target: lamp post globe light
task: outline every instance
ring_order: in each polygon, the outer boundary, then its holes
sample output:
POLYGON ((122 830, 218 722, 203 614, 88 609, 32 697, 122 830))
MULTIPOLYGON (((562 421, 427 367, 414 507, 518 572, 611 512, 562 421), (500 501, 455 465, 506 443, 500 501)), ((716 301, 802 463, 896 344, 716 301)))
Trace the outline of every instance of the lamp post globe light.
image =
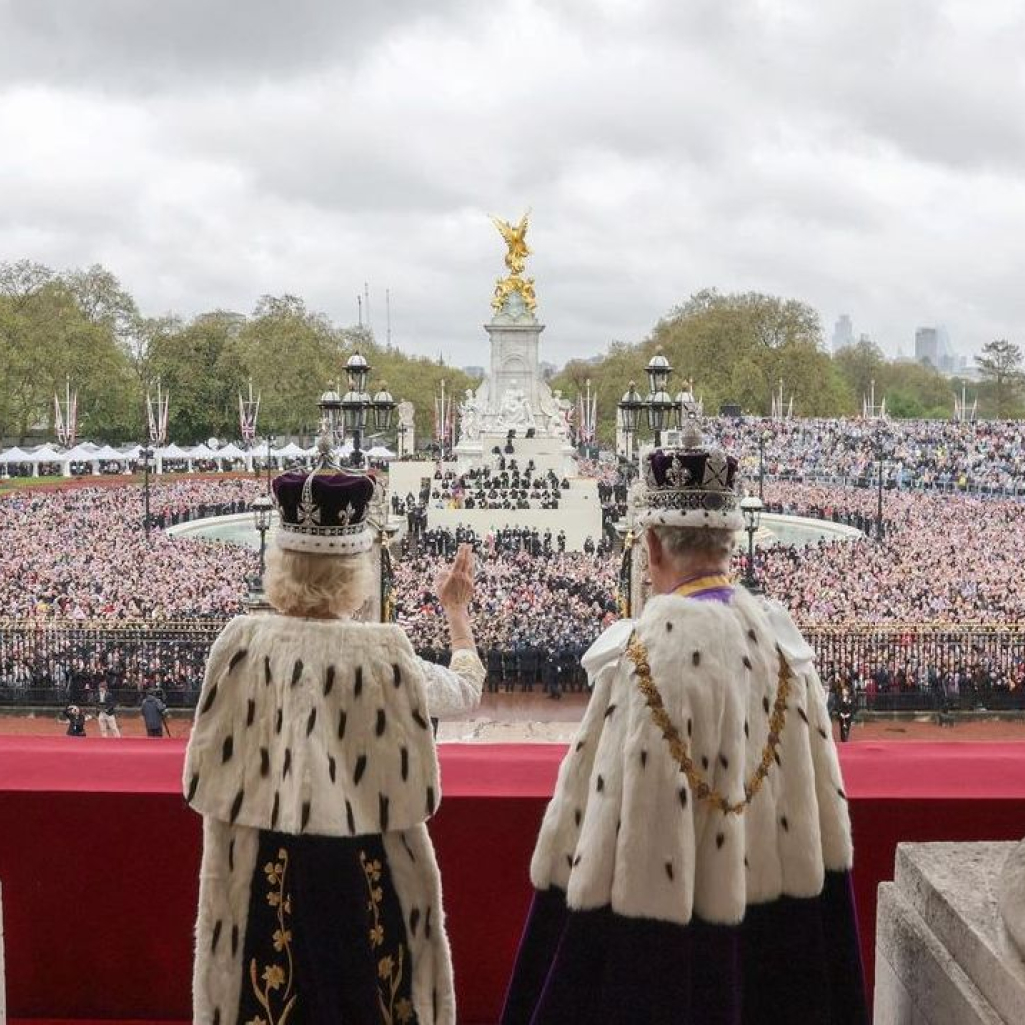
POLYGON ((342 401, 338 393, 335 389, 333 381, 329 381, 327 389, 322 395, 318 404, 321 411, 320 433, 328 433, 333 445, 340 445, 342 441, 344 432, 342 421, 342 401))
POLYGON ((261 495, 254 499, 251 505, 251 510, 253 515, 254 525, 260 536, 259 565, 258 576, 262 586, 262 580, 265 569, 266 537, 271 525, 273 512, 273 501, 266 495, 261 495))
POLYGON ((397 404, 393 397, 386 387, 386 382, 382 381, 380 388, 375 394, 371 405, 373 410, 375 426, 378 431, 387 431, 390 427, 393 414, 397 404))
POLYGON ((636 388, 635 381, 631 380, 627 389, 617 406, 620 419, 620 425, 626 437, 627 447, 627 459, 632 460, 633 437, 637 429, 640 412, 644 405, 643 399, 636 388))
POLYGON ((884 473, 884 462, 886 454, 886 439, 884 431, 880 430, 875 434, 874 441, 875 453, 878 465, 877 488, 877 502, 876 535, 877 541, 881 542, 884 536, 883 517, 883 495, 884 473))
POLYGON ((751 495, 747 495, 738 503, 745 522, 744 530, 748 533, 748 557, 744 583, 748 590, 755 594, 760 589, 754 572, 754 536, 759 527, 763 504, 760 498, 751 495))
POLYGON ((154 451, 149 444, 144 444, 140 449, 139 455, 143 462, 144 478, 144 515, 143 522, 145 539, 149 541, 151 520, 150 511, 150 462, 154 455, 154 451))
POLYGON ((351 465, 360 468, 364 462, 361 447, 369 413, 373 412, 375 429, 387 431, 397 404, 382 382, 381 388, 372 398, 367 391, 367 384, 371 368, 364 357, 358 352, 351 355, 346 364, 348 390, 342 398, 340 404, 346 433, 352 436, 353 446, 351 465))

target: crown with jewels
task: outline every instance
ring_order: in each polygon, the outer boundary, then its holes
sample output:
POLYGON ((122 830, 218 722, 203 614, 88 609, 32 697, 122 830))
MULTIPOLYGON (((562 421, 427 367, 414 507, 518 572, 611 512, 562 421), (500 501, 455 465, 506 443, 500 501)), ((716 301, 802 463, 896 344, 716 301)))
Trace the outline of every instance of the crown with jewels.
POLYGON ((330 443, 326 438, 317 443, 320 453, 319 465, 310 473, 291 471, 278 475, 272 482, 273 496, 280 516, 280 527, 276 535, 276 544, 285 550, 335 555, 364 553, 373 547, 374 535, 367 520, 376 486, 373 475, 357 470, 340 468, 332 460, 330 443))
POLYGON ((636 521, 639 526, 682 526, 740 530, 743 524, 735 482, 738 465, 737 460, 720 449, 708 447, 696 423, 691 421, 684 430, 680 447, 656 449, 646 456, 643 479, 644 485, 637 498, 638 513, 636 521))

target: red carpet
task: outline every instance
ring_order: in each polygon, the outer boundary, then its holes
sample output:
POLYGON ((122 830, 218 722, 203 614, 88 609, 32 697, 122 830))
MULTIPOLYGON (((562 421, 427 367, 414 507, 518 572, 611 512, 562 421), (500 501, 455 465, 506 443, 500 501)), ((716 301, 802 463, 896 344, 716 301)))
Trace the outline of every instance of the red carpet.
MULTIPOLYGON (((198 818, 185 807, 178 788, 184 742, 165 740, 0 738, 0 878, 3 882, 9 1013, 20 1018, 105 1019, 188 1020, 190 933, 195 906, 200 835, 198 818)), ((445 800, 431 827, 441 865, 462 1021, 472 1023, 495 1021, 529 898, 527 868, 534 839, 564 748, 550 745, 447 745, 441 751, 445 800)), ((1025 745, 890 743, 849 744, 841 751, 855 832, 857 893, 866 965, 871 974, 876 885, 892 876, 894 846, 901 840, 1020 839, 1025 833, 1025 745)))

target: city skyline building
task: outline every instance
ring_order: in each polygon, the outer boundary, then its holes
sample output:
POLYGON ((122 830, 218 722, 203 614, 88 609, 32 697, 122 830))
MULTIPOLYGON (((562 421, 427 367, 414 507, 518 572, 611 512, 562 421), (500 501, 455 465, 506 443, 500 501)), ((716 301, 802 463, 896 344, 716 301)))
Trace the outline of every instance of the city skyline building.
POLYGON ((916 327, 914 353, 916 362, 925 363, 934 367, 938 367, 939 359, 939 337, 937 328, 926 326, 916 327))
POLYGON ((832 338, 831 350, 834 354, 854 344, 854 333, 852 320, 849 314, 844 313, 839 316, 834 327, 832 338))
POLYGON ((967 366, 967 358, 954 351, 947 329, 941 325, 935 326, 921 326, 915 331, 914 361, 930 365, 942 373, 953 374, 967 366))

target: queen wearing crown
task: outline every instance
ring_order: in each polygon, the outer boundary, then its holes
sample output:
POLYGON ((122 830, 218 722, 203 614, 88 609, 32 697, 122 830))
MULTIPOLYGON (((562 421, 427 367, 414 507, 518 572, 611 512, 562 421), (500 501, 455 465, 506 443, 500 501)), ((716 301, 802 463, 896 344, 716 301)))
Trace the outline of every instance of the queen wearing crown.
POLYGON ((472 592, 472 553, 465 545, 435 585, 451 629, 452 662, 447 669, 420 661, 399 626, 356 622, 351 616, 365 601, 372 583, 368 555, 374 541, 367 517, 375 485, 370 475, 339 469, 325 461, 315 473, 284 473, 272 483, 281 523, 268 557, 264 591, 278 614, 239 617, 228 624, 211 649, 185 765, 183 783, 188 803, 203 816, 204 837, 193 980, 193 1021, 205 1025, 360 1022, 365 1023, 456 1022, 453 985, 437 865, 426 825, 442 798, 430 719, 477 705, 485 673, 477 656, 467 609, 472 592))
POLYGON ((736 489, 737 461, 720 450, 707 449, 693 427, 680 449, 655 450, 648 457, 636 524, 644 532, 652 597, 636 621, 624 620, 609 628, 582 658, 593 692, 583 720, 560 769, 554 796, 544 816, 529 873, 535 892, 505 1004, 502 1025, 551 1025, 573 1021, 626 1025, 860 1025, 868 1021, 850 882, 852 847, 847 802, 823 692, 810 649, 782 605, 758 600, 733 584, 728 572, 737 529, 743 526, 736 489))

